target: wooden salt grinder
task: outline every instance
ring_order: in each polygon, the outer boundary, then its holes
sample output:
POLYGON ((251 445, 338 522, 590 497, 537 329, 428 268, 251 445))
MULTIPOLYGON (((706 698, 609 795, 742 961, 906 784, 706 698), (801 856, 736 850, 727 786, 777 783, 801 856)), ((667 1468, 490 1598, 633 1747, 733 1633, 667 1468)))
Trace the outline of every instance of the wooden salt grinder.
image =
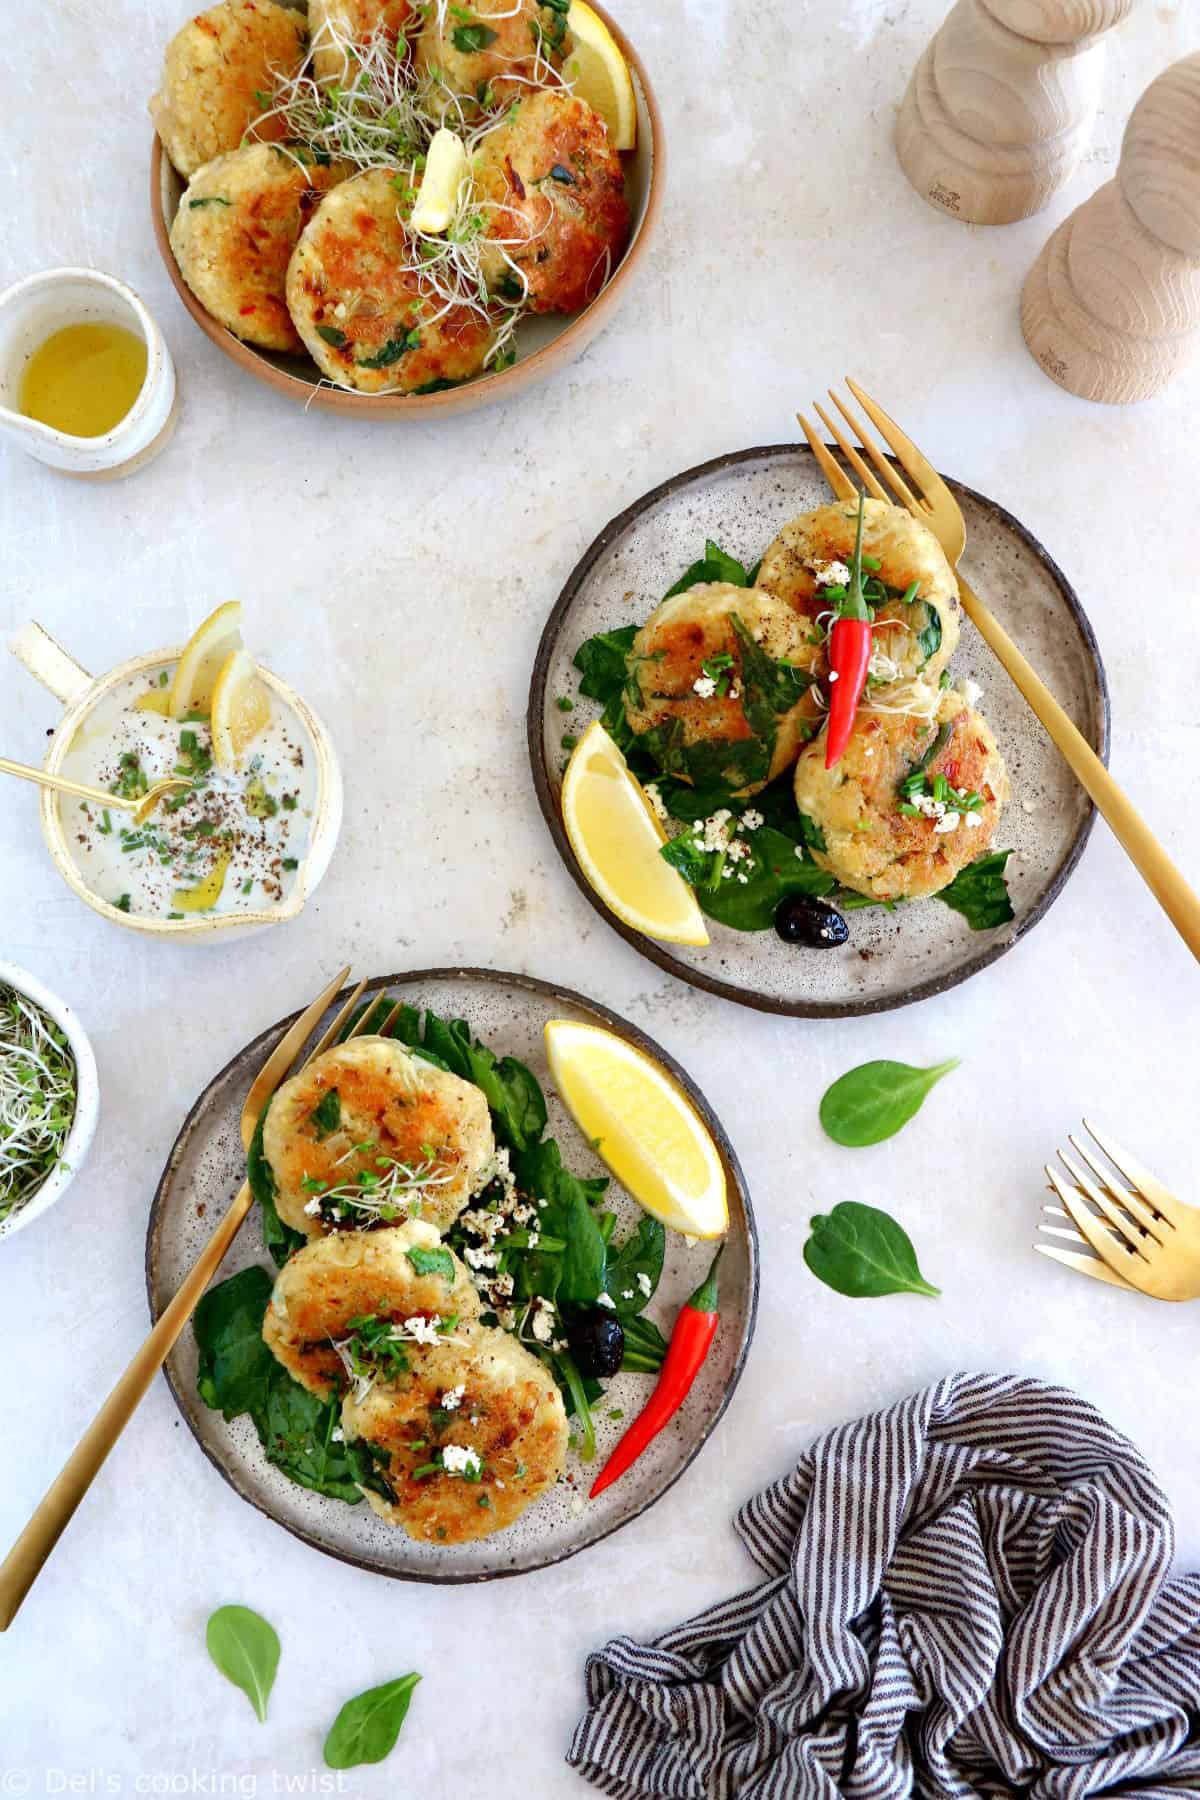
POLYGON ((1025 282, 1021 306, 1022 329, 1030 351, 1056 383, 1085 398, 1112 403, 1132 402, 1157 392, 1200 348, 1200 51, 1172 65, 1149 86, 1133 110, 1125 132, 1117 175, 1080 206, 1051 236, 1025 282))
POLYGON ((1105 56, 1102 36, 1130 13, 1135 0, 957 0, 915 68, 897 118, 896 147, 901 165, 917 192, 933 205, 967 222, 990 225, 1010 223, 1039 211, 1072 174, 1088 142, 1099 97, 1105 56))

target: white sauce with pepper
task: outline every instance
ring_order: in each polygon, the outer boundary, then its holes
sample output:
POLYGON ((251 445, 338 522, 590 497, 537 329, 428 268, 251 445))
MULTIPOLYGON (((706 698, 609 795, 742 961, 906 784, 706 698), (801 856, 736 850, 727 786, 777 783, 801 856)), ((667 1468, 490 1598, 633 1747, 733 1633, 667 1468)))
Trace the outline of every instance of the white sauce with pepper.
POLYGON ((297 884, 309 848, 316 791, 316 760, 311 741, 296 715, 271 693, 271 720, 247 748, 237 771, 219 771, 213 762, 208 722, 199 718, 177 721, 134 705, 141 695, 165 695, 174 665, 166 664, 120 685, 92 710, 74 736, 60 771, 68 777, 105 790, 135 793, 170 775, 188 774, 193 785, 165 798, 141 827, 128 811, 63 797, 60 804, 66 842, 84 883, 95 895, 135 915, 165 917, 179 915, 178 891, 199 889, 209 904, 184 909, 182 917, 266 910, 285 902, 297 884))

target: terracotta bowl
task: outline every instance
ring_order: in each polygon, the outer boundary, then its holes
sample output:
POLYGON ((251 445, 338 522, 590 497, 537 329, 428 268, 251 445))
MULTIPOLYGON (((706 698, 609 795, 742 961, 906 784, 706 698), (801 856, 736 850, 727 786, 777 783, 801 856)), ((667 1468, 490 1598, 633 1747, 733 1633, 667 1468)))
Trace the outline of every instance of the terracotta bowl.
POLYGON ((661 116, 644 64, 625 34, 597 0, 590 0, 617 40, 630 68, 637 100, 639 145, 625 160, 627 189, 632 217, 631 241, 619 266, 596 300, 577 315, 530 317, 517 329, 518 362, 505 371, 480 376, 457 388, 426 395, 368 395, 318 383, 318 371, 310 359, 268 352, 243 343, 208 313, 184 282, 170 245, 169 232, 185 185, 154 137, 150 168, 150 204, 155 239, 165 267, 183 303, 197 325, 228 358, 262 382, 304 406, 365 418, 424 418, 467 411, 513 397, 562 368, 582 352, 624 302, 658 223, 665 186, 665 155, 661 116))

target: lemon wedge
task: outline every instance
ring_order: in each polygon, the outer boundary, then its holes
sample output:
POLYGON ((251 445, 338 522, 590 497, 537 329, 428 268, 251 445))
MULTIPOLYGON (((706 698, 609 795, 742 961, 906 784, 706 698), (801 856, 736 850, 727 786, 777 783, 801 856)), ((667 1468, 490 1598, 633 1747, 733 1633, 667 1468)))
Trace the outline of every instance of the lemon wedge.
POLYGON ((585 101, 605 121, 613 147, 619 151, 633 151, 637 142, 637 112, 634 88, 624 56, 608 27, 584 0, 572 0, 567 19, 568 29, 574 41, 573 49, 564 66, 564 76, 572 84, 575 95, 585 101))
POLYGON ((213 754, 218 767, 224 770, 235 769, 246 748, 266 725, 270 717, 270 697, 253 660, 244 650, 237 648, 230 653, 217 675, 211 698, 211 723, 213 754))
POLYGON ((169 706, 169 693, 163 689, 155 689, 144 692, 133 703, 133 709, 136 710, 168 716, 169 706))
POLYGON ((426 156, 426 164, 421 184, 410 219, 414 230, 434 235, 445 232, 456 213, 461 186, 468 173, 468 158, 465 144, 454 132, 446 128, 439 128, 431 141, 426 156))
POLYGON ((215 610, 195 631, 181 654, 169 692, 167 707, 168 716, 178 720, 193 711, 207 711, 210 705, 216 678, 233 650, 242 648, 240 602, 228 602, 215 610))
POLYGON ((208 874, 195 887, 176 889, 173 895, 173 910, 185 913, 208 911, 215 907, 221 895, 231 859, 229 853, 223 853, 214 863, 208 874))
POLYGON ((630 1043, 601 1027, 567 1020, 549 1020, 544 1035, 552 1078, 572 1117, 619 1182, 649 1214, 669 1228, 703 1239, 720 1238, 729 1229, 725 1170, 709 1131, 673 1080, 661 1066, 630 1043))
POLYGON ((573 852, 586 879, 610 910, 625 923, 659 940, 697 946, 710 942, 693 890, 658 853, 666 837, 640 785, 630 773, 622 753, 598 721, 589 727, 571 755, 561 792, 564 823, 573 852))

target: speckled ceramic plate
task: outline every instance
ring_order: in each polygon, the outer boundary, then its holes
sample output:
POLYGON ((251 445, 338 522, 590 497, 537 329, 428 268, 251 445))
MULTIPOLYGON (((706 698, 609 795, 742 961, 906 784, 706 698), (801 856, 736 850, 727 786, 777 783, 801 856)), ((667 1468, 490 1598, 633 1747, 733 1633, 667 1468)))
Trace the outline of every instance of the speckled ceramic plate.
MULTIPOLYGON (((639 1046, 669 1070, 709 1126, 724 1161, 729 1188, 730 1230, 721 1270, 721 1326, 701 1375, 677 1417, 623 1480, 594 1502, 585 1502, 587 1485, 624 1426, 606 1417, 609 1408, 621 1408, 627 1421, 651 1390, 647 1376, 616 1376, 597 1412, 598 1460, 585 1468, 571 1452, 565 1479, 509 1529, 475 1543, 453 1547, 420 1544, 378 1519, 364 1504, 353 1506, 302 1490, 268 1464, 247 1418, 227 1423, 196 1394, 196 1348, 189 1328, 166 1363, 166 1377, 182 1414, 205 1455, 241 1496, 304 1542, 361 1568, 398 1578, 451 1584, 521 1574, 552 1564, 593 1545, 647 1509, 680 1477, 700 1451, 729 1402, 745 1361, 755 1321, 758 1282, 757 1241, 748 1192, 732 1146, 707 1102, 680 1068, 645 1034, 593 1001, 528 977, 472 968, 409 972, 372 981, 369 988, 468 1022, 481 1041, 528 1064, 543 1087, 549 1107, 548 1133, 558 1138, 566 1163, 582 1175, 605 1172, 563 1108, 551 1084, 542 1038, 545 1021, 559 1016, 599 1023, 639 1046)), ((245 1176, 239 1132, 240 1108, 254 1075, 292 1021, 289 1017, 248 1044, 206 1088, 183 1125, 159 1184, 150 1217, 145 1253, 151 1314, 157 1319, 245 1176)), ((702 1280, 712 1249, 669 1233, 663 1278, 647 1312, 667 1334, 679 1305, 702 1280)), ((272 1267, 253 1211, 223 1267, 222 1279, 255 1262, 272 1267)), ((640 1214, 635 1202, 613 1184, 608 1200, 618 1215, 618 1241, 640 1214)))
MULTIPOLYGON (((786 947, 772 931, 744 934, 709 921, 710 945, 695 949, 656 942, 619 921, 603 906, 578 869, 563 828, 560 803, 564 733, 581 734, 600 709, 579 697, 574 652, 593 634, 645 619, 710 537, 751 567, 787 520, 830 499, 809 449, 777 444, 734 453, 686 471, 637 500, 602 531, 580 559, 547 620, 534 667, 527 716, 528 745, 537 795, 555 844, 581 891, 606 921, 650 960, 690 984, 760 1010, 806 1017, 850 1016, 897 1007, 941 992, 992 964, 1044 915, 1075 867, 1091 828, 1095 811, 1018 692, 968 620, 951 668, 956 681, 972 676, 982 689, 981 705, 1006 759, 1014 792, 994 845, 1015 850, 1007 868, 1016 920, 998 930, 974 933, 960 916, 933 899, 889 912, 873 909, 849 913, 850 941, 843 950, 810 951, 786 947), (577 700, 573 712, 559 710, 560 696, 577 700)), ((1107 684, 1094 633, 1067 578, 1040 545, 1005 509, 948 477, 968 526, 963 573, 988 602, 1099 754, 1107 757, 1109 716, 1107 684)))

